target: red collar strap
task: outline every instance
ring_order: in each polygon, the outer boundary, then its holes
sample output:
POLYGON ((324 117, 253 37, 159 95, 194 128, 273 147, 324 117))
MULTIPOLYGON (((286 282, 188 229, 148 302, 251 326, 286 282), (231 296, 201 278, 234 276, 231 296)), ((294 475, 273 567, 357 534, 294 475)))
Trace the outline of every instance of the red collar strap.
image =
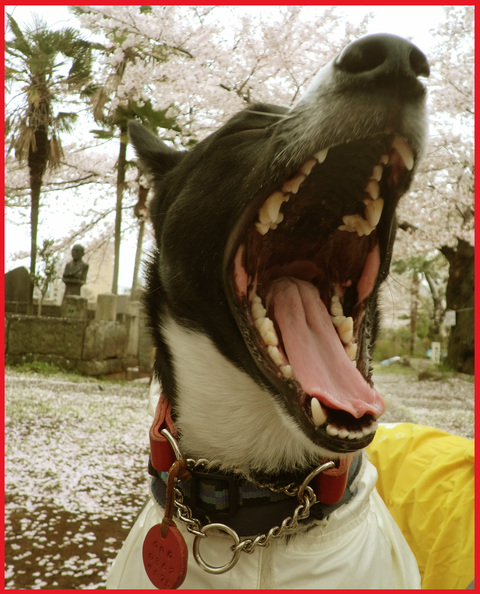
MULTIPOLYGON (((151 465, 156 472, 167 472, 176 459, 175 453, 169 441, 161 432, 165 428, 177 439, 178 432, 171 416, 171 405, 163 392, 158 403, 153 423, 150 430, 151 465)), ((347 481, 352 482, 353 478, 349 472, 353 458, 341 458, 337 467, 325 470, 316 477, 311 485, 316 494, 318 502, 327 505, 333 505, 341 501, 344 496, 347 485, 347 481)), ((356 464, 357 468, 355 475, 357 474, 360 464, 356 464)), ((327 460, 319 460, 320 464, 327 460)))

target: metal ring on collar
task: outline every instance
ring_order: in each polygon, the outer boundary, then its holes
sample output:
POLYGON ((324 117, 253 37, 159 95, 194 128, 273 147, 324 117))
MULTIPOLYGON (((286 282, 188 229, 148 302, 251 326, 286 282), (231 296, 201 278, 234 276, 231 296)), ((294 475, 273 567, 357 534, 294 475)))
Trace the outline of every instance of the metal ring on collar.
POLYGON ((235 531, 229 527, 220 523, 213 523, 205 526, 201 529, 202 535, 197 535, 193 542, 193 554, 196 561, 199 566, 206 571, 213 574, 221 574, 228 571, 237 563, 241 549, 236 549, 240 542, 239 537, 235 531), (222 566, 213 566, 205 562, 200 553, 200 543, 210 530, 216 530, 225 533, 233 539, 234 543, 232 547, 233 551, 233 556, 229 562, 222 566))

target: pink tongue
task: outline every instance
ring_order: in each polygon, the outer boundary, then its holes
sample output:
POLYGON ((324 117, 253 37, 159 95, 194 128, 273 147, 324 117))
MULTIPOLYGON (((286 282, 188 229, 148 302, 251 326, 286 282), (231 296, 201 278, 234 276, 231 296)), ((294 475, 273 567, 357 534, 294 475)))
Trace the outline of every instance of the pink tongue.
POLYGON ((326 308, 320 297, 318 290, 309 282, 288 277, 283 277, 273 281, 267 300, 268 306, 273 308, 275 319, 280 329, 285 350, 294 375, 305 393, 317 399, 330 408, 344 410, 358 418, 365 414, 380 416, 384 410, 384 402, 380 395, 369 386, 347 356, 326 308))

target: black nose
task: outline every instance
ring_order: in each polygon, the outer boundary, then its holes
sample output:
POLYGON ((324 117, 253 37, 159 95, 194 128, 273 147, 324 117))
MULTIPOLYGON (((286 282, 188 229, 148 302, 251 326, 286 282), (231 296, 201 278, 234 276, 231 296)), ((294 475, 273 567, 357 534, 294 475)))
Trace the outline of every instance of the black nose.
POLYGON ((426 57, 417 47, 408 41, 398 36, 383 34, 376 34, 364 37, 350 44, 340 53, 335 62, 337 68, 360 79, 365 83, 370 82, 386 82, 415 80, 420 76, 428 77, 430 73, 429 65, 426 57))

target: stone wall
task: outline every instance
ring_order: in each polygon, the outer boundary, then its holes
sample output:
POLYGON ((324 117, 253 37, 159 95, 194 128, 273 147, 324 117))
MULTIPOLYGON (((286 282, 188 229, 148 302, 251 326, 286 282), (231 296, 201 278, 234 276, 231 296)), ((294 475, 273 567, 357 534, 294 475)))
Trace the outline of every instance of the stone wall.
POLYGON ((143 322, 143 313, 139 302, 129 302, 125 312, 118 321, 115 314, 104 306, 106 302, 115 305, 113 295, 102 300, 103 305, 95 320, 86 315, 86 307, 80 302, 84 299, 77 296, 72 304, 64 302, 62 306, 63 317, 43 317, 6 313, 5 324, 5 353, 7 362, 16 363, 35 361, 47 361, 69 370, 74 370, 87 375, 133 378, 149 375, 151 370, 151 342, 143 322), (97 319, 104 317, 111 319, 97 319))

